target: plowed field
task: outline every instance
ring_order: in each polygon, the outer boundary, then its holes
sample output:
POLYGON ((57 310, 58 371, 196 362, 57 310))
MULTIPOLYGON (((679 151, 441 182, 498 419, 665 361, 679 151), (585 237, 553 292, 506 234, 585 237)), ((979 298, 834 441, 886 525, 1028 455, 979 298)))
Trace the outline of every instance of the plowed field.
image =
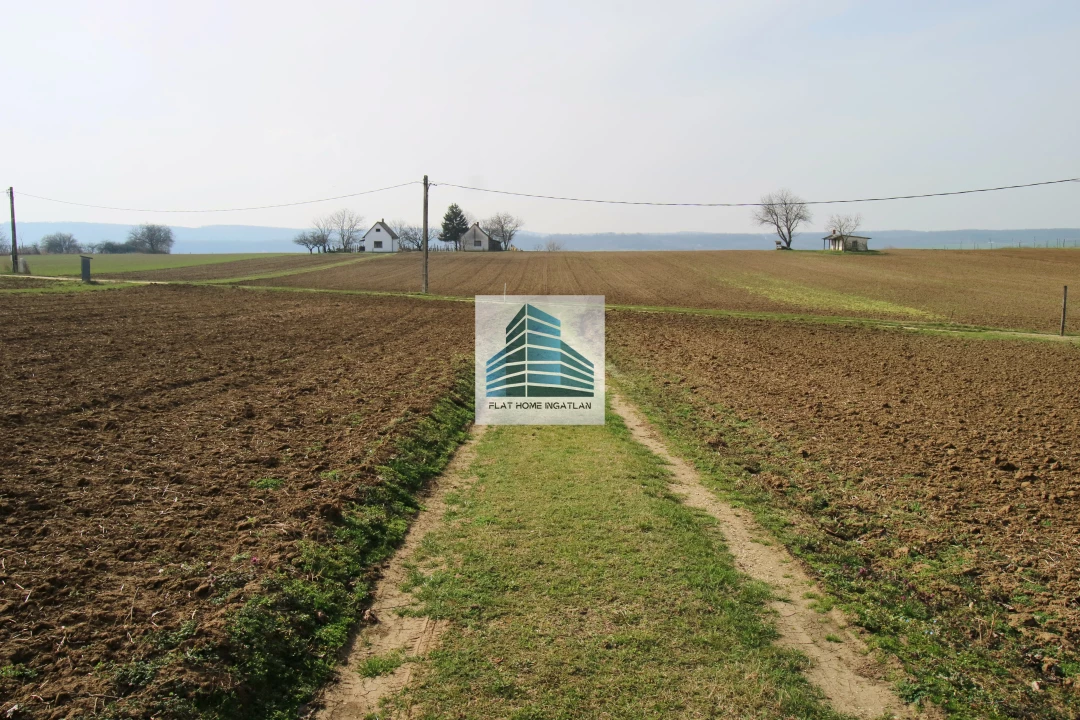
MULTIPOLYGON (((1062 285, 1080 286, 1080 251, 1067 249, 1005 249, 990 251, 951 251, 899 250, 867 255, 764 251, 550 253, 433 253, 430 258, 430 291, 435 294, 465 296, 507 292, 513 294, 602 294, 610 304, 714 308, 727 310, 802 313, 922 321, 949 322, 1038 331, 1056 331, 1059 325, 1062 285)), ((415 292, 420 291, 420 253, 404 253, 376 262, 259 281, 252 284, 328 289, 415 292)), ((1071 313, 1068 329, 1080 332, 1080 310, 1071 313)))
MULTIPOLYGON (((458 303, 266 293, 210 288, 153 286, 102 293, 6 296, 9 319, 0 325, 0 380, 5 389, 0 412, 0 520, 4 524, 0 573, 0 697, 23 708, 12 717, 86 717, 123 698, 124 715, 148 712, 139 697, 162 698, 180 686, 215 691, 231 682, 219 673, 225 616, 265 589, 272 576, 293 578, 282 592, 297 594, 313 577, 285 573, 336 526, 343 510, 380 482, 375 469, 392 453, 395 441, 426 415, 455 382, 454 356, 471 354, 472 308, 458 303)), ((316 634, 329 604, 294 610, 316 634)), ((303 637, 276 637, 270 627, 255 632, 259 642, 307 642, 303 637)), ((375 514, 364 521, 379 527, 375 514)))
MULTIPOLYGON (((744 479, 803 514, 828 543, 836 542, 859 561, 833 571, 857 581, 856 571, 911 582, 910 601, 939 622, 955 624, 964 641, 993 651, 1007 634, 1016 631, 1036 679, 1043 684, 1061 681, 1055 664, 1065 654, 1076 657, 1080 633, 1080 348, 1049 343, 960 340, 900 331, 682 315, 609 312, 609 351, 619 367, 660 384, 652 398, 680 416, 711 457, 732 458, 744 479), (970 602, 989 602, 993 619, 964 616, 970 602)), ((1035 695, 1028 677, 1009 688, 1019 696, 1035 695)))

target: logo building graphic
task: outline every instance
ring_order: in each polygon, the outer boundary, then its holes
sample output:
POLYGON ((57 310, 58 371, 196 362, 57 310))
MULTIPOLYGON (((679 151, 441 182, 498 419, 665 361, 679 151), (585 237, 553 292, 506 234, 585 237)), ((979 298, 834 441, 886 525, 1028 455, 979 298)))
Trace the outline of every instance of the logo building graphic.
POLYGON ((475 296, 475 403, 477 424, 545 425, 550 424, 591 425, 605 423, 605 333, 604 298, 600 296, 475 296))
POLYGON ((506 346, 490 358, 486 367, 486 394, 488 398, 507 397, 593 397, 595 393, 594 366, 592 362, 561 339, 561 323, 559 319, 525 303, 506 327, 506 346))

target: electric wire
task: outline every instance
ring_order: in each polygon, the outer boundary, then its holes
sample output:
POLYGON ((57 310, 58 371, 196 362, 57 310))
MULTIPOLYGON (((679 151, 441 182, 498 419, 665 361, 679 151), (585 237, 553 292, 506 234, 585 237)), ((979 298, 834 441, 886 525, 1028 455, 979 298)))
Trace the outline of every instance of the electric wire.
POLYGON ((421 183, 415 180, 396 185, 326 198, 252 207, 213 209, 154 209, 126 208, 105 206, 62 200, 40 196, 20 191, 17 195, 53 202, 90 208, 131 212, 174 213, 202 213, 235 212, 270 209, 305 205, 349 198, 381 192, 421 183))
MULTIPOLYGON (((250 207, 207 209, 156 209, 113 207, 51 198, 19 191, 19 195, 46 201, 97 209, 131 212, 174 213, 213 213, 263 210, 312 204, 344 199, 382 192, 422 183, 415 180, 395 185, 330 197, 317 199, 250 207)), ((561 201, 636 206, 681 207, 761 207, 771 204, 763 202, 662 202, 601 199, 535 194, 476 187, 444 182, 430 182, 428 187, 443 186, 472 191, 520 197, 561 201)), ((891 201, 953 196, 1080 182, 1080 178, 1063 179, 975 189, 906 195, 844 199, 802 201, 806 205, 820 205, 891 201)))
MULTIPOLYGON (((540 199, 591 203, 642 206, 685 207, 761 207, 771 204, 763 202, 716 202, 712 203, 698 202, 657 202, 593 199, 524 193, 474 187, 442 182, 433 184, 481 192, 540 199)), ((895 196, 831 200, 803 201, 807 205, 818 205, 902 200, 949 196, 990 192, 1076 182, 1080 182, 1080 178, 1065 179, 977 189, 895 196)))

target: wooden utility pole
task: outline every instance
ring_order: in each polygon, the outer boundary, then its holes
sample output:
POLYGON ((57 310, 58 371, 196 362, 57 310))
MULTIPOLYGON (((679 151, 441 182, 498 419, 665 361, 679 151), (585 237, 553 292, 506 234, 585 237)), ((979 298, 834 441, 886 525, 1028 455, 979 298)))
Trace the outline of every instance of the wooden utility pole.
POLYGON ((423 179, 423 294, 428 295, 428 176, 424 174, 423 179))
POLYGON ((13 187, 9 187, 8 191, 10 202, 11 245, 12 273, 19 273, 18 262, 18 254, 16 232, 15 204, 13 187))
POLYGON ((1065 335, 1066 323, 1067 299, 1067 293, 1068 287, 1064 285, 1063 292, 1063 298, 1061 318, 1060 333, 1061 337, 1065 335))

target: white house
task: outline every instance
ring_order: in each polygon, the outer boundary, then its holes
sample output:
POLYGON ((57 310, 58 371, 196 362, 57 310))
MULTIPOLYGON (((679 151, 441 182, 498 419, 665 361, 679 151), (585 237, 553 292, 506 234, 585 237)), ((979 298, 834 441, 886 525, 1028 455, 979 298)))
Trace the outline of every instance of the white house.
POLYGON ((368 232, 363 236, 362 241, 365 251, 370 252, 395 252, 399 250, 398 236, 382 219, 374 224, 368 232))
POLYGON ((868 243, 869 237, 850 235, 842 235, 834 232, 823 238, 827 249, 834 251, 849 252, 864 252, 868 250, 868 243))
POLYGON ((461 248, 465 251, 502 251, 502 247, 500 241, 494 239, 480 227, 478 222, 475 222, 464 234, 461 239, 461 248))

